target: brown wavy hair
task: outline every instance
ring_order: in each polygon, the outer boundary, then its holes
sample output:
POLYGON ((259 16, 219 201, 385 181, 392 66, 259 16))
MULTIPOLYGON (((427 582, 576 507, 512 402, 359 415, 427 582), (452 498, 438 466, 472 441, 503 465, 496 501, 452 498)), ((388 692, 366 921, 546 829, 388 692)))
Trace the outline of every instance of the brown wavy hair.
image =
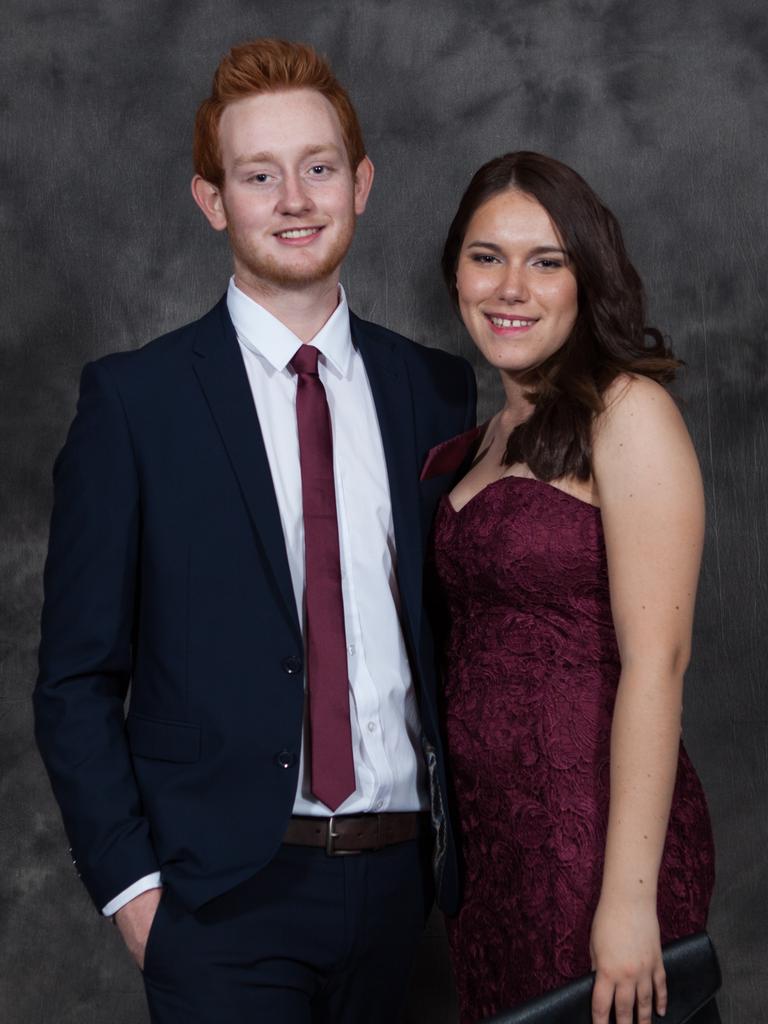
POLYGON ((662 383, 671 382, 680 364, 657 329, 645 326, 645 297, 642 282, 626 251, 618 221, 579 174, 554 158, 534 152, 516 151, 486 162, 475 174, 463 196, 447 235, 442 257, 442 273, 457 310, 456 269, 465 234, 473 214, 494 195, 512 188, 535 199, 547 210, 567 253, 578 284, 578 314, 572 331, 560 349, 522 378, 534 412, 511 432, 502 464, 526 463, 537 478, 548 481, 569 475, 587 481, 592 471, 592 430, 595 416, 604 410, 604 390, 622 373, 642 374, 662 383))
POLYGON ((252 95, 296 89, 312 89, 321 93, 333 106, 339 119, 350 165, 354 174, 366 151, 359 122, 348 95, 334 75, 327 61, 308 45, 279 39, 261 38, 233 47, 221 60, 214 74, 210 96, 198 108, 195 120, 193 148, 193 160, 196 173, 219 189, 224 185, 224 175, 219 148, 218 127, 223 110, 229 104, 252 95))

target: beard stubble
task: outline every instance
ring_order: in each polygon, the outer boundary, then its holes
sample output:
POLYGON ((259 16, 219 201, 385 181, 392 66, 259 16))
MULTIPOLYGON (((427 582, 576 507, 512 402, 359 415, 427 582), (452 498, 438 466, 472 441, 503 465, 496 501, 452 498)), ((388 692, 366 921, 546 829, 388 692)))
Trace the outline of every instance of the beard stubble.
POLYGON ((260 254, 248 239, 235 232, 229 231, 229 242, 236 259, 253 279, 253 284, 268 288, 289 289, 311 285, 322 281, 331 276, 341 264, 349 249, 353 238, 355 223, 354 212, 336 238, 331 248, 320 262, 307 266, 293 266, 281 263, 271 256, 260 254))

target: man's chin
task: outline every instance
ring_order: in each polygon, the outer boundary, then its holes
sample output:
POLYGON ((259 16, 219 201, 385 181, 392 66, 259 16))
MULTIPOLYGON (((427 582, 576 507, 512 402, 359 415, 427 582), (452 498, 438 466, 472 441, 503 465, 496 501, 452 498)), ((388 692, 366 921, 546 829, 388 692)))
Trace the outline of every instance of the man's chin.
POLYGON ((310 287, 327 280, 334 275, 340 265, 341 260, 331 263, 327 263, 314 268, 266 267, 262 265, 245 265, 244 269, 252 280, 274 288, 292 290, 310 287))
POLYGON ((311 287, 326 281, 335 275, 347 253, 350 244, 339 245, 322 259, 314 262, 307 260, 298 260, 293 263, 287 261, 283 263, 273 259, 256 259, 250 254, 240 252, 236 254, 236 262, 241 265, 243 277, 267 287, 293 290, 311 287))

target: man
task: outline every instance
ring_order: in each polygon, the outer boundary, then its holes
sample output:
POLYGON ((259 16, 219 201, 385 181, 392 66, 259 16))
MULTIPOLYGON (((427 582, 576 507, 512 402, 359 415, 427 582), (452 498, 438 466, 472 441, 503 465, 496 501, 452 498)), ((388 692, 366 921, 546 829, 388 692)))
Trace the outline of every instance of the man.
POLYGON ((55 500, 45 584, 40 675, 35 695, 37 737, 64 817, 74 861, 99 910, 114 918, 143 975, 153 1022, 396 1021, 431 891, 425 866, 424 812, 430 805, 437 832, 435 864, 444 906, 456 903, 456 862, 447 820, 429 627, 422 606, 422 559, 434 503, 451 478, 440 475, 419 485, 419 469, 431 447, 473 425, 475 400, 473 375, 463 360, 418 346, 349 312, 338 274, 374 179, 354 110, 326 63, 307 46, 261 39, 233 49, 222 61, 196 118, 194 198, 215 230, 227 230, 235 267, 226 295, 206 316, 136 351, 110 356, 85 368, 76 418, 55 468, 55 500))

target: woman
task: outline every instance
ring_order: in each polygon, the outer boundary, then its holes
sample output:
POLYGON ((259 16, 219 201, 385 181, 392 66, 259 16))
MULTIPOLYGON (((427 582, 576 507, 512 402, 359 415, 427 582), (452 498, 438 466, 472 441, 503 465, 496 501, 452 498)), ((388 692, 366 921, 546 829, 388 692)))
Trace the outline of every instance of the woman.
POLYGON ((465 865, 464 903, 448 928, 463 1022, 474 1022, 594 969, 593 1024, 606 1024, 614 1004, 618 1024, 650 1024, 652 1005, 663 1014, 667 1000, 660 945, 704 928, 714 877, 712 836, 702 787, 680 742, 682 683, 688 660, 704 518, 701 478, 691 442, 676 406, 663 387, 678 365, 658 332, 645 329, 642 284, 625 251, 617 221, 575 171, 544 155, 517 151, 492 161, 476 172, 448 233, 442 262, 448 288, 479 351, 501 374, 505 404, 481 430, 472 466, 439 507, 434 534, 434 563, 451 618, 446 664, 446 719, 465 865))

